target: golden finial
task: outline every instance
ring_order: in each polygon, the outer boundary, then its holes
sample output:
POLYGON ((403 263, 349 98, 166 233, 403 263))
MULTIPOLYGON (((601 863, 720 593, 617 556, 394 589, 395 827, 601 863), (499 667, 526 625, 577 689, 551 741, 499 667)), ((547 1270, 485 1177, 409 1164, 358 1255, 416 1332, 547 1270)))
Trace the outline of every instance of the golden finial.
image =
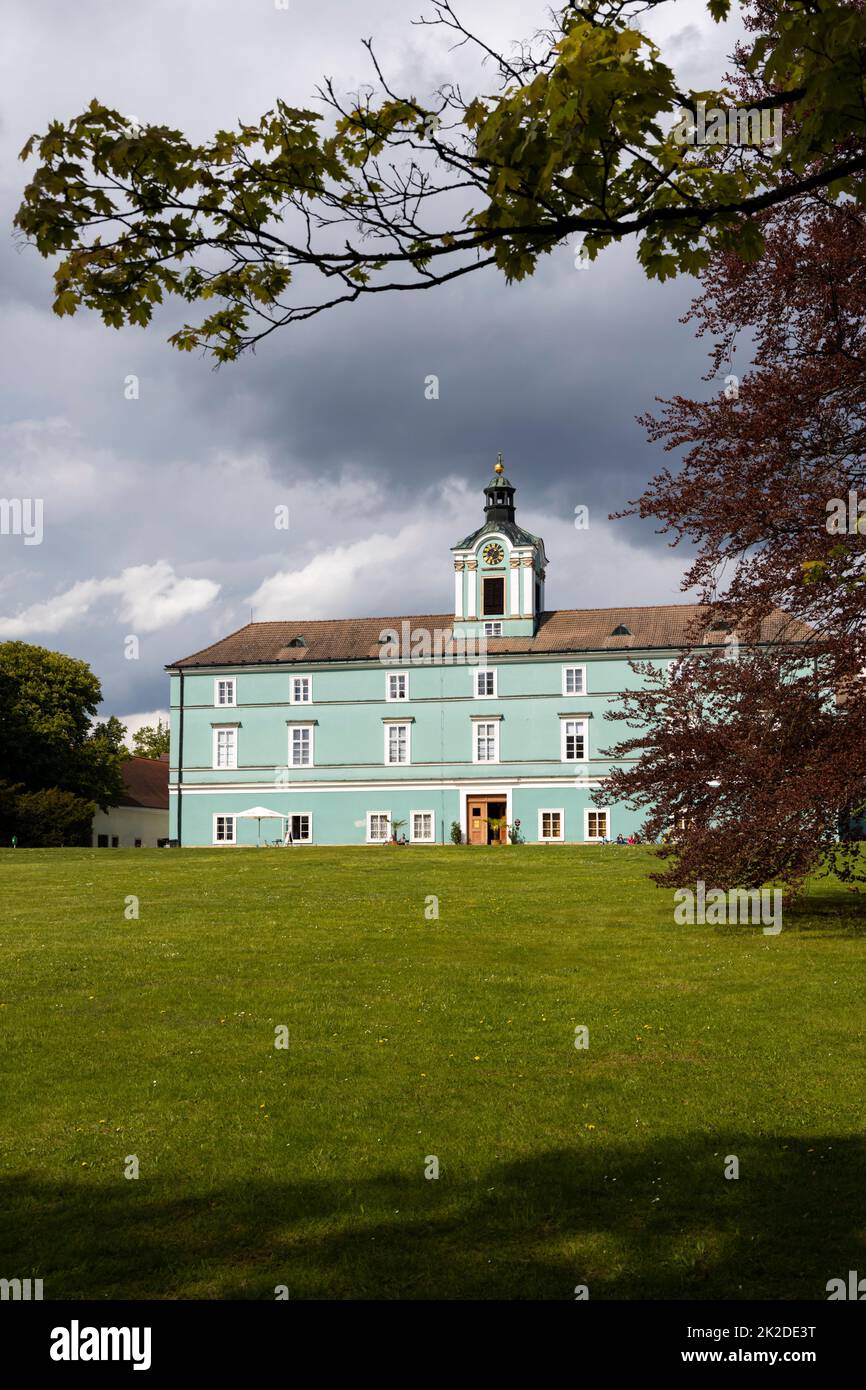
POLYGON ((497 457, 497 461, 495 465, 494 470, 499 476, 504 472, 503 455, 500 450, 497 457))

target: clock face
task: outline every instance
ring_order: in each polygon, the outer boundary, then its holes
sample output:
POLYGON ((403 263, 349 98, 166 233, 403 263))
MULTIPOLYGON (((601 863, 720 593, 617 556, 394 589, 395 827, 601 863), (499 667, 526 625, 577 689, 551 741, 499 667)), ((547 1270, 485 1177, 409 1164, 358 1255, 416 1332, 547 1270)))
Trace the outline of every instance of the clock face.
POLYGON ((491 565, 498 565, 504 560, 504 551, 502 546, 496 543, 490 543, 484 547, 482 554, 485 561, 491 565))

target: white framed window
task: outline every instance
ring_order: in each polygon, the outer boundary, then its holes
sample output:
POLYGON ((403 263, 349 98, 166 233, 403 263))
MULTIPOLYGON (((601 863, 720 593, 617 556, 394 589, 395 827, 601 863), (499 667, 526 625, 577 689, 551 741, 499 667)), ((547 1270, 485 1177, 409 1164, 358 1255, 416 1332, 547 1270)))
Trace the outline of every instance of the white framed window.
POLYGON ((215 678, 214 683, 214 706, 219 707, 234 707, 236 703, 236 683, 234 678, 215 678))
POLYGON ((313 725, 304 724, 290 725, 289 737, 288 764, 293 767, 302 767, 313 766, 314 755, 313 734, 313 725))
POLYGON ((538 840, 544 842, 562 842, 564 838, 564 809, 541 809, 538 813, 538 840))
POLYGON ((585 809, 584 814, 585 831, 584 836, 585 840, 590 842, 610 839, 609 812, 605 809, 585 809))
POLYGON ((409 697, 409 678, 407 672, 387 672, 386 677, 386 701, 393 702, 406 701, 409 697))
POLYGON ((565 717, 560 719, 561 731, 561 761, 566 762, 581 762, 588 760, 588 721, 584 719, 573 719, 565 717))
POLYGON ((288 818, 288 826, 293 843, 312 843, 312 815, 308 813, 291 813, 288 818))
POLYGON ((387 721, 384 726, 384 761, 386 765, 405 765, 411 762, 411 747, 410 724, 392 721, 387 721))
POLYGON ((495 668, 479 668, 474 671, 474 692, 475 698, 490 698, 497 696, 497 672, 495 668))
POLYGON ((380 843, 387 842, 391 835, 391 815, 390 811, 367 812, 367 833, 366 838, 368 843, 380 843))
POLYGON ((308 704, 312 702, 312 678, 308 675, 292 676, 290 682, 290 704, 308 704))
POLYGON ((234 845, 236 841, 235 834, 235 815, 214 814, 213 819, 213 845, 229 844, 234 845))
POLYGON ((481 580, 482 610, 484 614, 493 616, 505 614, 506 580, 503 575, 484 575, 481 580))
POLYGON ((473 763, 499 763, 499 721, 475 720, 473 724, 473 763))
POLYGON ((433 811, 411 811, 410 816, 410 838, 413 843, 433 843, 435 839, 435 817, 433 811))
POLYGON ((484 623, 484 632, 486 637, 499 637, 503 635, 502 628, 502 622, 494 621, 489 621, 484 623))
POLYGON ((586 665, 568 665, 562 667, 562 695, 580 695, 586 693, 586 665))
POLYGON ((213 750, 212 765, 214 769, 237 769, 237 726, 213 727, 213 750))

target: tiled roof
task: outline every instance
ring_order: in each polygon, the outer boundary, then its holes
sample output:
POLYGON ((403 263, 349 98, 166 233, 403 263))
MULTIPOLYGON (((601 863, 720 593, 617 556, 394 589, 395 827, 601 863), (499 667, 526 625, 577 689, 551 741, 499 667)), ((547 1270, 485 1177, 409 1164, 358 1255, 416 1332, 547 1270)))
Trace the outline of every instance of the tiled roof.
MULTIPOLYGON (((712 628, 713 610, 699 605, 683 604, 628 608, 558 610, 541 614, 538 629, 534 637, 487 638, 487 653, 492 656, 514 653, 574 653, 617 650, 634 651, 675 649, 691 646, 724 644, 726 631, 712 628), (630 635, 613 637, 615 627, 628 627, 630 635)), ((334 662, 376 660, 380 654, 380 633, 389 628, 401 635, 403 623, 434 633, 452 629, 454 619, 450 614, 387 617, 259 622, 249 624, 200 651, 170 664, 169 669, 257 664, 334 662), (289 645, 301 637, 303 645, 289 645)), ((777 610, 762 623, 760 641, 807 642, 813 634, 807 625, 777 610)))
POLYGON ((169 763, 167 759, 152 759, 133 755, 120 768, 126 791, 119 802, 120 806, 154 808, 167 810, 169 805, 168 788, 169 763))

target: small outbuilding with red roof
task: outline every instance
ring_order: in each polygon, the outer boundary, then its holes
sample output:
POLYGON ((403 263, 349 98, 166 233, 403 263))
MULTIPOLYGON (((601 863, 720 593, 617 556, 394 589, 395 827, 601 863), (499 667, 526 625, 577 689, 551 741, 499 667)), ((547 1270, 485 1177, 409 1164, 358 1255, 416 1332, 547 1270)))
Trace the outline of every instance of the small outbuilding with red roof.
POLYGON ((92 830, 92 846, 100 848, 123 848, 160 847, 166 843, 169 833, 168 754, 157 759, 135 756, 130 757, 121 769, 125 790, 121 802, 106 812, 98 811, 94 818, 92 830))

